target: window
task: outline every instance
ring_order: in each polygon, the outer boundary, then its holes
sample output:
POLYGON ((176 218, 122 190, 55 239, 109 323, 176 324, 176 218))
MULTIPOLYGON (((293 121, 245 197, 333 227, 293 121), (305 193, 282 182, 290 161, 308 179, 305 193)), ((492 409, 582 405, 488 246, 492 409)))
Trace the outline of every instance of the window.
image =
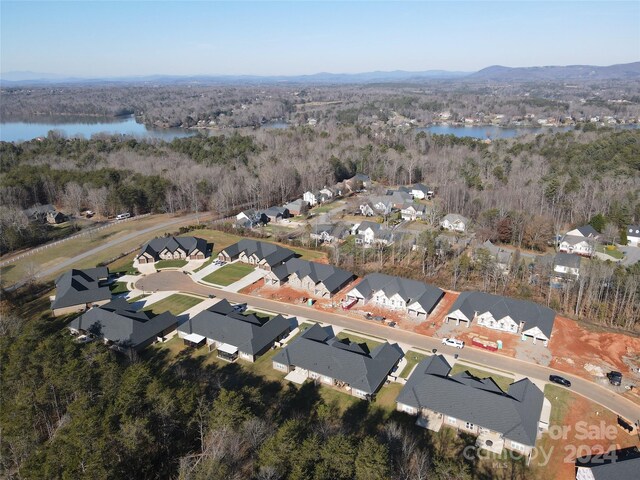
POLYGON ((524 452, 526 448, 525 446, 516 442, 511 441, 511 445, 512 449, 524 452))
POLYGON ((457 422, 456 418, 448 416, 447 419, 447 423, 451 425, 456 425, 457 423, 457 422))

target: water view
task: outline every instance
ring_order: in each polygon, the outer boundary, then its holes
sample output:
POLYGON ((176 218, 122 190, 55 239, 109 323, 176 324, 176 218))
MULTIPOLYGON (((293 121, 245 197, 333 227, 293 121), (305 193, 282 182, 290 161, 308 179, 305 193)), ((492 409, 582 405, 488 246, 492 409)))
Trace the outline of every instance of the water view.
POLYGON ((194 135, 198 132, 175 128, 155 128, 136 122, 135 118, 133 116, 120 118, 60 117, 38 117, 37 120, 16 121, 0 123, 0 140, 11 142, 27 141, 40 137, 46 137, 49 131, 57 132, 67 138, 80 137, 88 139, 97 134, 124 135, 140 138, 151 138, 169 141, 180 138, 194 135))
MULTIPOLYGON (((553 133, 567 132, 572 130, 576 127, 569 126, 563 127, 510 127, 486 126, 462 126, 440 125, 433 125, 426 127, 419 128, 416 130, 434 134, 443 135, 447 135, 451 134, 457 137, 470 137, 480 139, 501 139, 512 138, 530 134, 553 133)), ((630 129, 637 128, 640 126, 631 124, 629 125, 616 125, 612 128, 621 129, 630 129)))

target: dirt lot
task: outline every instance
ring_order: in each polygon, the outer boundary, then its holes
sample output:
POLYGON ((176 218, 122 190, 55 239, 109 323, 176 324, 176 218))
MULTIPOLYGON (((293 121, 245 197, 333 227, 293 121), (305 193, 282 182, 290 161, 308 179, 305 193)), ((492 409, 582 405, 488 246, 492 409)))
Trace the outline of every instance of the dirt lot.
POLYGON ((601 453, 631 446, 640 445, 640 440, 637 434, 630 434, 617 426, 617 417, 611 412, 592 402, 561 387, 549 386, 545 389, 545 395, 552 403, 551 428, 536 445, 537 457, 532 461, 532 465, 539 475, 535 478, 562 480, 573 480, 575 476, 575 460, 577 456, 601 453))

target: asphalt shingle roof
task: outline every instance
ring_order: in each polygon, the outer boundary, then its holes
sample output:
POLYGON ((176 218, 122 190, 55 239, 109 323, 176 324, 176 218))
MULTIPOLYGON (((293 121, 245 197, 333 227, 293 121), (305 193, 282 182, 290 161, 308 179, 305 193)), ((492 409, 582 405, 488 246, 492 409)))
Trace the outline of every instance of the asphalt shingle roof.
POLYGON ((490 312, 494 319, 498 320, 508 315, 517 323, 524 322, 524 329, 528 330, 537 326, 544 333, 547 338, 550 338, 554 323, 555 317, 555 312, 549 308, 529 301, 521 300, 480 292, 462 292, 452 306, 448 313, 452 313, 459 309, 468 319, 473 319, 477 311, 480 315, 485 312, 490 312))
POLYGON ((442 356, 438 355, 423 360, 415 369, 397 398, 397 402, 420 409, 424 408, 451 416, 457 419, 490 429, 504 435, 504 437, 527 446, 534 446, 537 438, 538 424, 543 404, 544 394, 527 378, 511 384, 507 392, 503 392, 491 379, 479 379, 465 372, 449 377, 450 366, 442 356))
POLYGON ((390 371, 403 356, 403 352, 397 344, 384 343, 369 353, 359 345, 342 341, 336 338, 331 327, 323 327, 315 324, 273 357, 272 361, 289 366, 294 365, 347 383, 353 388, 372 394, 376 392, 385 381, 390 371))
POLYGON ((179 249, 179 248, 185 251, 187 255, 191 255, 196 249, 206 255, 207 247, 207 243, 204 239, 190 236, 180 237, 175 237, 171 236, 169 237, 156 238, 146 243, 143 247, 139 255, 144 253, 148 253, 156 259, 158 259, 161 252, 166 249, 172 253, 179 249))
POLYGON ((605 453, 605 454, 583 457, 576 459, 576 466, 590 468, 593 476, 595 480, 632 480, 637 479, 640 471, 640 452, 636 446, 624 449, 605 453))
POLYGON ((259 261, 265 260, 268 265, 273 266, 281 263, 296 255, 293 251, 268 242, 262 242, 250 239, 243 239, 238 242, 222 250, 231 258, 237 257, 242 251, 248 256, 255 254, 259 261))
POLYGON ((323 283, 327 290, 332 293, 336 292, 354 278, 353 274, 344 270, 331 265, 312 262, 296 258, 291 258, 281 265, 275 267, 272 271, 280 281, 284 280, 294 273, 301 279, 308 277, 316 284, 323 283))
POLYGON ((73 269, 59 276, 55 282, 57 291, 55 300, 52 303, 52 309, 56 309, 95 302, 107 300, 111 298, 111 293, 108 286, 100 286, 100 280, 108 278, 109 272, 107 267, 97 267, 95 268, 81 270, 77 269, 73 269))
POLYGON ((557 253, 554 259, 554 265, 563 266, 571 268, 580 268, 581 257, 575 254, 563 253, 557 253))
POLYGON ((445 293, 440 289, 422 282, 379 273, 373 273, 364 277, 363 280, 354 287, 364 298, 369 298, 377 291, 382 290, 388 298, 398 293, 408 306, 416 302, 428 313, 432 310, 445 293))
POLYGON ((152 317, 149 312, 137 311, 123 298, 117 298, 106 304, 92 308, 69 323, 70 328, 89 332, 93 334, 124 346, 130 346, 134 348, 154 337, 165 330, 178 324, 175 316, 168 312, 152 317))
POLYGON ((258 354, 290 329, 291 321, 279 315, 269 319, 260 318, 253 314, 245 315, 228 311, 228 303, 224 304, 222 301, 201 312, 180 326, 178 331, 188 334, 195 333, 210 339, 237 347, 240 351, 254 355, 258 354))

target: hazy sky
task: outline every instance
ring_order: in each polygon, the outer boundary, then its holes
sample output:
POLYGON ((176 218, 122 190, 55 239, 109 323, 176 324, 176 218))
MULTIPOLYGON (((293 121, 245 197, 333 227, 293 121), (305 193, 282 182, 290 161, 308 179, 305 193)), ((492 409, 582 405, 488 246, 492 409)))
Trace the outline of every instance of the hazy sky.
POLYGON ((606 65, 640 60, 640 1, 561 1, 545 2, 516 0, 499 2, 482 1, 340 2, 219 2, 215 1, 175 2, 154 1, 140 2, 120 1, 44 2, 0 0, 0 72, 29 71, 81 76, 105 76, 167 74, 187 75, 192 74, 307 74, 320 72, 351 73, 378 70, 423 70, 438 69, 471 71, 495 64, 517 66, 583 64, 606 65))

